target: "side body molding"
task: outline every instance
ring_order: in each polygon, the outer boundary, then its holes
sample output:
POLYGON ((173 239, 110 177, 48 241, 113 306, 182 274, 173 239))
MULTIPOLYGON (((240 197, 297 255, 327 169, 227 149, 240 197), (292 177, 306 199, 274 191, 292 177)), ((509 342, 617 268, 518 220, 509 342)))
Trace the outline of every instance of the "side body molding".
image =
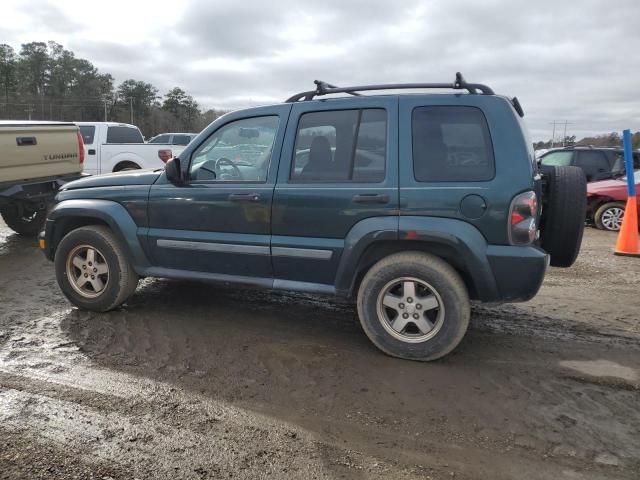
POLYGON ((53 260, 56 244, 60 239, 56 234, 56 225, 60 225, 66 218, 70 220, 85 219, 89 220, 93 218, 103 221, 110 227, 122 243, 135 271, 139 274, 143 274, 150 266, 148 259, 140 243, 140 237, 145 238, 147 229, 138 227, 124 206, 114 201, 95 199, 71 199, 61 201, 49 212, 45 226, 46 256, 53 260))

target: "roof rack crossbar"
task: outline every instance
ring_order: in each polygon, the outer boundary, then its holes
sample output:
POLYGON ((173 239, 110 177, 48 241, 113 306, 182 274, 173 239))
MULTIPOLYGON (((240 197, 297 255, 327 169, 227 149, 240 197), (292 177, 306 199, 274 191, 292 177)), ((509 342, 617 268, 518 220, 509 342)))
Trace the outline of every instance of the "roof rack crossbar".
POLYGON ((456 72, 456 80, 452 83, 415 83, 366 85, 347 87, 338 87, 322 81, 316 80, 313 82, 317 85, 316 90, 298 93, 285 101, 288 103, 311 100, 315 97, 331 94, 344 93, 359 96, 361 91, 387 90, 412 89, 443 89, 466 90, 471 94, 477 94, 479 92, 485 95, 495 95, 494 91, 487 85, 467 83, 460 72, 456 72))

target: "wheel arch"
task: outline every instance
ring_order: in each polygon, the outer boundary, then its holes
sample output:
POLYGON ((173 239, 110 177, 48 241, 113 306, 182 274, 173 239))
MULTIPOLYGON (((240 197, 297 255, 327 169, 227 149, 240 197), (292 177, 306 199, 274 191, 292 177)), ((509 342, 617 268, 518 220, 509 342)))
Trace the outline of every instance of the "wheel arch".
POLYGON ((464 221, 446 218, 402 216, 392 217, 371 218, 358 223, 347 236, 336 278, 336 291, 344 296, 353 297, 356 293, 362 279, 370 267, 381 259, 393 253, 412 251, 429 253, 442 259, 451 265, 462 277, 472 298, 487 301, 499 300, 500 296, 493 273, 487 257, 487 244, 483 235, 472 225, 464 221))
POLYGON ((71 231, 79 227, 97 224, 107 226, 116 236, 135 271, 140 275, 150 265, 138 238, 138 228, 134 221, 124 207, 116 202, 104 200, 90 200, 72 199, 60 202, 52 209, 47 218, 45 229, 45 236, 46 254, 48 258, 53 259, 58 245, 62 238, 71 231))
POLYGON ((121 171, 127 168, 141 169, 142 168, 139 164, 134 161, 130 160, 121 160, 114 166, 112 171, 115 172, 121 171))

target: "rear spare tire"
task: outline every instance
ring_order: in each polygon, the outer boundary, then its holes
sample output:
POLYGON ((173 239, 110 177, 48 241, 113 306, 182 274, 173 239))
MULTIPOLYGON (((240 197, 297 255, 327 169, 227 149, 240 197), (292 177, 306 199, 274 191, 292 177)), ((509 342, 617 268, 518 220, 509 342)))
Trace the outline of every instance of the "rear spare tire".
POLYGON ((586 215, 586 180, 583 172, 579 167, 565 166, 543 166, 542 170, 545 181, 545 192, 544 192, 540 242, 542 247, 550 256, 550 265, 560 267, 568 267, 573 264, 579 252, 583 234, 586 215))

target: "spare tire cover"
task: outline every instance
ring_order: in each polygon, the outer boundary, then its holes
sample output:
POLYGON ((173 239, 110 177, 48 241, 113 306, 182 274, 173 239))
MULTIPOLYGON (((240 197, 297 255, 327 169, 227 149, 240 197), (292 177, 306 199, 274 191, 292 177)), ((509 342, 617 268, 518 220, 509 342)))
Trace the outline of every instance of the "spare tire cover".
POLYGON ((585 223, 587 202, 586 197, 586 181, 584 172, 580 168, 571 166, 542 166, 542 172, 545 179, 546 187, 544 192, 540 240, 541 246, 550 256, 550 265, 560 267, 569 267, 574 263, 580 249, 585 223))

